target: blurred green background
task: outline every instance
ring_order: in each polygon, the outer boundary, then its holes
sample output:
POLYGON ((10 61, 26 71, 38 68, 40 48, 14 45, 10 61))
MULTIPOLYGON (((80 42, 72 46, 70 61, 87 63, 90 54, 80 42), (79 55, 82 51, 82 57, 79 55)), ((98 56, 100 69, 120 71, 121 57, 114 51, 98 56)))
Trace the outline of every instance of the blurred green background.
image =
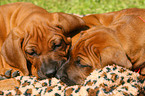
POLYGON ((116 11, 127 8, 135 8, 133 7, 141 8, 145 8, 145 0, 0 0, 0 5, 16 2, 30 2, 34 4, 44 8, 45 9, 49 12, 58 12, 73 13, 83 15, 87 14, 100 13, 104 13, 109 12, 116 11))

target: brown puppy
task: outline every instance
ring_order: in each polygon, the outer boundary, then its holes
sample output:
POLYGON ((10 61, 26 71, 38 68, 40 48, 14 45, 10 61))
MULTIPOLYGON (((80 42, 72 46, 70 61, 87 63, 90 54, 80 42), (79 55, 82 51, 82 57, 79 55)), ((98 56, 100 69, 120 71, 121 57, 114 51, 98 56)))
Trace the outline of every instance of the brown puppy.
POLYGON ((69 85, 77 84, 81 84, 83 81, 94 69, 103 67, 110 64, 115 64, 128 68, 132 69, 131 68, 135 69, 140 68, 141 70, 141 74, 145 74, 145 40, 145 9, 127 9, 120 11, 111 13, 99 14, 90 15, 83 18, 86 22, 90 28, 89 30, 82 32, 83 35, 78 36, 79 34, 75 36, 71 41, 75 40, 76 42, 74 43, 70 53, 70 58, 58 71, 56 76, 69 85))
POLYGON ((20 75, 27 75, 31 74, 36 76, 42 79, 45 78, 53 76, 56 72, 56 70, 62 65, 60 64, 64 62, 68 59, 67 58, 68 51, 70 47, 70 41, 71 41, 69 37, 66 38, 66 36, 70 36, 71 32, 72 32, 84 26, 84 21, 80 18, 76 16, 68 14, 62 13, 49 13, 45 10, 44 9, 34 5, 30 3, 12 3, 14 4, 9 4, 0 6, 0 75, 2 76, 11 77, 11 71, 13 72, 12 73, 17 70, 20 71, 20 75), (13 69, 14 70, 9 70, 9 69, 13 69))

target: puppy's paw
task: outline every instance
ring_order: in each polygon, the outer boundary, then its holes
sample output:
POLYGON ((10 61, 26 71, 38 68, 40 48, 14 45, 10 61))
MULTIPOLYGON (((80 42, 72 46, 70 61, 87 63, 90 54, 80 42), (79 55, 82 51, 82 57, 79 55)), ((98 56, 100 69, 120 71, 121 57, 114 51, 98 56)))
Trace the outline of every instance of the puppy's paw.
POLYGON ((14 71, 16 72, 13 72, 11 76, 14 77, 20 76, 20 72, 18 71, 14 71))
POLYGON ((11 76, 12 69, 8 70, 7 70, 4 75, 5 76, 8 78, 12 77, 11 76))
POLYGON ((0 76, 0 80, 2 80, 9 79, 4 76, 0 76))
POLYGON ((20 75, 19 71, 16 71, 12 69, 8 69, 10 70, 6 70, 2 73, 4 74, 0 74, 0 80, 5 80, 6 79, 13 78, 20 75))

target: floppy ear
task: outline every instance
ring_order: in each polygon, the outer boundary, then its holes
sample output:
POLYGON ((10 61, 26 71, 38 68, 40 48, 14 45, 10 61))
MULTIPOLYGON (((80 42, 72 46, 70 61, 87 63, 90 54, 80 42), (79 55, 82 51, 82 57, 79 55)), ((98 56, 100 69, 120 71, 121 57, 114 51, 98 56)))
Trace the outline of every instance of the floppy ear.
POLYGON ((96 14, 88 15, 81 18, 85 21, 85 22, 88 27, 91 27, 101 25, 108 26, 113 20, 114 14, 116 13, 113 12, 109 12, 111 13, 96 14))
POLYGON ((2 46, 2 51, 1 51, 3 56, 8 64, 13 67, 18 68, 16 69, 20 69, 20 70, 24 75, 28 75, 29 74, 26 63, 26 60, 23 53, 21 48, 21 44, 23 40, 23 34, 20 35, 21 30, 13 30, 8 36, 2 46))
POLYGON ((94 15, 90 15, 82 17, 82 18, 86 23, 87 26, 91 28, 91 27, 95 26, 102 25, 100 22, 99 18, 97 18, 97 15, 100 16, 97 14, 92 14, 94 15))
POLYGON ((85 22, 80 17, 73 15, 59 12, 57 13, 53 13, 54 21, 54 26, 55 26, 63 30, 64 31, 62 31, 65 36, 72 36, 76 34, 77 32, 78 34, 78 31, 83 29, 84 27, 85 29, 85 22))
POLYGON ((124 51, 118 48, 111 47, 108 47, 104 48, 100 54, 101 56, 101 61, 104 67, 105 66, 110 64, 114 64, 119 65, 126 68, 132 68, 132 64, 131 63, 127 57, 124 51))

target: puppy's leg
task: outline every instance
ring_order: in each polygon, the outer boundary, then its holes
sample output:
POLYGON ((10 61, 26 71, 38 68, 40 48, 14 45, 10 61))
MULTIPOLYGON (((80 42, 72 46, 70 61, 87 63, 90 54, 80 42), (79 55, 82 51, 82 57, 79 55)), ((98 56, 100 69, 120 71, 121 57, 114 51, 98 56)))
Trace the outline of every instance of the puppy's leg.
POLYGON ((14 87, 19 87, 20 85, 20 84, 16 79, 12 78, 11 79, 1 80, 0 83, 0 89, 1 91, 6 90, 12 90, 16 88, 14 87))
POLYGON ((19 76, 19 71, 17 69, 14 69, 14 68, 7 66, 6 65, 9 65, 3 62, 3 59, 2 56, 0 55, 0 80, 7 79, 8 78, 19 76), (4 65, 5 64, 5 65, 4 65))

